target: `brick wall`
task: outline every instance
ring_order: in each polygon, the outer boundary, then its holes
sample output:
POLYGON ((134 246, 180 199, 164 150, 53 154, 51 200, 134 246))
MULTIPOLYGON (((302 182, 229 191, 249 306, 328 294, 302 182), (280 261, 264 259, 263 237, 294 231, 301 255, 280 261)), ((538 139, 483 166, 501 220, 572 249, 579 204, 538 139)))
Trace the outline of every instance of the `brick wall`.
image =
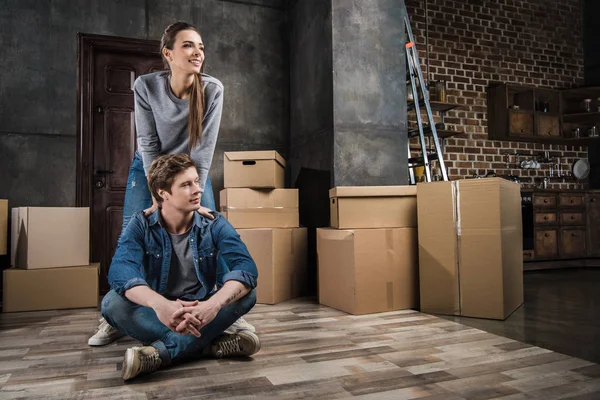
MULTIPOLYGON (((515 153, 536 155, 548 151, 550 157, 560 157, 562 170, 571 171, 571 167, 576 158, 587 158, 587 147, 487 140, 487 125, 486 87, 493 82, 503 82, 550 88, 566 88, 583 85, 583 56, 581 8, 581 0, 455 0, 428 0, 430 73, 432 80, 445 80, 447 84, 447 102, 464 105, 460 109, 447 112, 446 123, 452 129, 465 133, 446 140, 445 158, 451 180, 474 175, 483 175, 492 170, 499 175, 520 175, 524 188, 539 184, 542 178, 549 175, 549 164, 543 164, 539 170, 517 169, 515 156, 510 158, 510 167, 506 167, 506 153, 515 153)), ((405 0, 424 73, 425 69, 425 0, 405 0)), ((587 182, 577 182, 572 178, 550 178, 550 188, 586 188, 587 182)))

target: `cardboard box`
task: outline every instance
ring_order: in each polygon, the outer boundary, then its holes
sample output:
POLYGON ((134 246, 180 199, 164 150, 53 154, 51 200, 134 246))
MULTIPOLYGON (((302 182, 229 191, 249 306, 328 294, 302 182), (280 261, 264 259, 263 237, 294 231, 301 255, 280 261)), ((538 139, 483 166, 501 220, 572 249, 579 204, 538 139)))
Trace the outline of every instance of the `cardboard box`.
POLYGON ((8 248, 7 244, 8 240, 8 200, 4 199, 0 199, 0 255, 4 255, 8 254, 8 248))
POLYGON ((11 243, 13 244, 13 254, 16 250, 16 257, 13 264, 19 268, 29 269, 50 268, 85 265, 89 264, 89 239, 90 225, 89 208, 47 207, 19 207, 16 212, 13 208, 12 219, 14 239, 11 243))
POLYGON ((318 273, 319 303, 353 314, 366 314, 413 308, 418 307, 418 271, 417 248, 417 230, 413 228, 395 228, 373 229, 339 230, 328 228, 317 228, 318 273))
POLYGON ((220 195, 221 212, 230 223, 236 228, 286 228, 299 227, 298 189, 277 189, 265 190, 234 188, 221 190, 220 195))
POLYGON ((342 229, 374 228, 417 227, 417 202, 416 198, 417 190, 415 186, 366 186, 364 187, 337 187, 329 190, 331 227, 342 229))
POLYGON ((237 230, 242 240, 246 245, 257 266, 259 273, 257 292, 257 302, 264 304, 276 304, 305 294, 306 286, 307 240, 307 228, 298 228, 276 229, 268 228, 266 229, 241 229, 237 230))
POLYGON ((425 312, 497 319, 504 319, 523 303, 523 272, 521 208, 520 185, 500 178, 488 178, 447 182, 418 183, 419 248, 421 311, 425 312))
POLYGON ((63 309, 74 308, 97 307, 99 298, 99 263, 89 265, 63 268, 28 270, 13 268, 3 270, 3 312, 10 312, 63 309))
POLYGON ((285 188, 285 161, 278 152, 272 150, 270 151, 224 152, 224 188, 285 188))

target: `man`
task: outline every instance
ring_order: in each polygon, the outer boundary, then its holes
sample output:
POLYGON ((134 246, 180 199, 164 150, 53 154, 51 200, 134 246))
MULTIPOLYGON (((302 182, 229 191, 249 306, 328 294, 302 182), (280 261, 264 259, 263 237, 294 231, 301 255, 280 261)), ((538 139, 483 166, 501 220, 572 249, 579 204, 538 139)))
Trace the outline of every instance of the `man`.
POLYGON ((101 312, 109 326, 142 342, 143 346, 127 349, 122 368, 123 380, 129 380, 141 374, 153 372, 172 363, 204 355, 217 357, 234 356, 250 356, 260 349, 259 337, 251 330, 239 330, 233 334, 223 332, 253 307, 256 300, 255 290, 258 274, 256 266, 236 231, 220 214, 214 213, 214 219, 205 218, 195 211, 200 207, 200 193, 196 167, 191 158, 183 153, 159 157, 153 162, 148 175, 148 183, 151 193, 161 207, 147 217, 142 212, 136 213, 121 236, 107 276, 112 290, 103 298, 101 312), (216 282, 217 254, 222 255, 230 270, 223 278, 223 287, 211 294, 216 282))

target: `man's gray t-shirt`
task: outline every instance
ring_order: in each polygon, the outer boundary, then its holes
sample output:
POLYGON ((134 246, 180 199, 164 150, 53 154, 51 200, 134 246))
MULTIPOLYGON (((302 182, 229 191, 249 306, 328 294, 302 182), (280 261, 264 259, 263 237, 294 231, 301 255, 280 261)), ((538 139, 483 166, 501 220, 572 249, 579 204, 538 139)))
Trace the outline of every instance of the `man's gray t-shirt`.
POLYGON ((193 148, 189 150, 189 130, 188 126, 189 106, 189 100, 176 97, 170 88, 170 71, 162 71, 139 76, 134 83, 134 110, 138 151, 142 157, 144 170, 147 177, 151 162, 160 155, 182 153, 188 153, 197 166, 201 191, 203 192, 205 184, 212 161, 220 124, 223 105, 223 85, 219 80, 206 74, 202 74, 205 102, 205 110, 202 124, 203 130, 201 142, 193 148))
POLYGON ((201 287, 201 284, 196 273, 189 241, 191 229, 182 234, 173 234, 169 233, 172 250, 170 268, 167 286, 164 296, 169 299, 188 299, 189 296, 197 293, 201 287))

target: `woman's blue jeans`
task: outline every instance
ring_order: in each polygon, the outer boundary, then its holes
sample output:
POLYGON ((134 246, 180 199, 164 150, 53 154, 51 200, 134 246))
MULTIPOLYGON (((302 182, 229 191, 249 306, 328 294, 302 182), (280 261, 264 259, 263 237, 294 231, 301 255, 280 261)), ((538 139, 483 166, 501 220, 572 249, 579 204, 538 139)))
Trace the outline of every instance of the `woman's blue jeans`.
MULTIPOLYGON (((136 150, 130 169, 126 189, 123 214, 122 233, 134 213, 149 208, 152 204, 152 199, 144 169, 142 158, 136 150)), ((215 199, 210 177, 207 178, 201 198, 201 205, 212 210, 216 211, 215 199)), ((223 258, 218 256, 219 264, 217 275, 217 288, 222 287, 223 283, 222 278, 229 270, 223 258)))

